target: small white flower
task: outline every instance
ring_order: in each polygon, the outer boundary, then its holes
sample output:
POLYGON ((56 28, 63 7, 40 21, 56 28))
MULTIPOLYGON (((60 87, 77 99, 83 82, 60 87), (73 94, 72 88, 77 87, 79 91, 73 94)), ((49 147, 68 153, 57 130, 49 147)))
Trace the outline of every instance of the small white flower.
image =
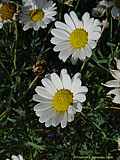
POLYGON ((112 16, 115 20, 116 19, 120 20, 120 8, 119 8, 115 6, 114 6, 111 11, 112 16))
POLYGON ((48 75, 43 79, 41 81, 44 87, 40 86, 37 86, 35 90, 37 94, 33 95, 33 100, 40 103, 34 106, 34 110, 39 119, 40 122, 43 123, 45 122, 45 125, 46 127, 53 126, 55 127, 61 123, 61 127, 63 128, 67 126, 67 122, 70 122, 74 120, 74 116, 76 112, 81 112, 82 110, 82 103, 86 100, 86 96, 85 95, 88 91, 87 87, 85 86, 81 86, 80 73, 76 73, 73 77, 72 80, 66 70, 67 69, 62 69, 61 72, 60 77, 55 73, 48 75))
MULTIPOLYGON (((19 154, 18 156, 14 155, 11 156, 11 159, 11 160, 24 160, 22 155, 19 154)), ((10 160, 10 159, 6 159, 6 160, 10 160)))
POLYGON ((70 14, 66 14, 64 15, 65 23, 58 21, 55 22, 55 27, 57 27, 50 32, 55 36, 51 39, 51 43, 55 44, 54 51, 56 52, 60 51, 59 58, 65 62, 68 58, 68 57, 72 56, 72 62, 77 61, 78 57, 80 60, 84 60, 86 57, 90 57, 92 53, 92 49, 96 47, 97 42, 101 35, 101 29, 100 25, 101 25, 99 21, 93 18, 90 18, 89 12, 88 14, 86 11, 82 17, 82 21, 80 21, 74 11, 71 11, 70 14))
POLYGON ((15 4, 11 2, 8 1, 10 0, 2 0, 0 4, 0 30, 2 28, 4 23, 10 22, 15 19, 16 12, 17 8, 15 4))
POLYGON ((37 30, 41 27, 42 28, 46 28, 47 26, 50 22, 55 20, 54 16, 57 14, 56 9, 56 4, 52 2, 54 1, 49 0, 51 1, 43 0, 28 0, 24 5, 20 14, 20 23, 24 24, 23 25, 23 30, 25 31, 29 29, 30 28, 34 28, 32 29, 37 30))
POLYGON ((111 70, 111 72, 112 76, 116 79, 115 80, 111 80, 107 82, 104 84, 103 85, 110 88, 115 88, 113 89, 107 93, 108 96, 112 95, 116 95, 115 96, 112 101, 114 103, 120 104, 120 60, 116 59, 117 67, 118 70, 111 70))

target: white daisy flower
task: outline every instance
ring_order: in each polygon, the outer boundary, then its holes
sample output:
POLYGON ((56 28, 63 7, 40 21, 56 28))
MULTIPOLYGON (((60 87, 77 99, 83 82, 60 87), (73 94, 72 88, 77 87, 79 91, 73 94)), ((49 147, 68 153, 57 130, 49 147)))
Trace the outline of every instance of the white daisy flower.
POLYGON ((78 59, 83 60, 87 57, 90 57, 92 53, 92 48, 93 50, 96 46, 97 42, 101 35, 101 29, 100 25, 101 25, 99 21, 93 18, 90 18, 90 16, 88 12, 84 13, 84 14, 82 17, 82 21, 80 21, 74 11, 71 11, 70 14, 65 14, 64 17, 65 23, 58 21, 55 22, 55 26, 56 28, 51 30, 52 35, 54 35, 55 36, 51 39, 51 43, 55 44, 54 50, 55 52, 60 51, 59 58, 65 62, 68 58, 68 57, 72 56, 72 61, 77 61, 78 59))
MULTIPOLYGON (((14 155, 11 156, 11 159, 11 160, 24 160, 22 155, 19 154, 18 156, 14 155)), ((10 160, 10 159, 6 159, 6 160, 10 160)))
POLYGON ((0 3, 0 30, 2 28, 4 23, 10 22, 15 19, 16 12, 17 8, 16 5, 11 2, 8 1, 10 0, 2 0, 0 3))
POLYGON ((29 0, 27 1, 26 1, 25 5, 24 5, 20 14, 20 23, 24 24, 23 25, 23 30, 25 31, 29 29, 30 28, 34 28, 32 29, 37 30, 41 27, 42 28, 46 28, 47 26, 50 22, 55 20, 54 16, 57 14, 56 9, 56 4, 52 2, 54 1, 49 0, 51 1, 43 0, 29 0))
POLYGON ((110 88, 115 88, 113 89, 107 93, 108 96, 113 95, 115 96, 112 101, 114 103, 120 104, 120 60, 116 59, 117 67, 118 70, 111 70, 111 72, 112 76, 116 79, 115 80, 111 80, 109 81, 104 84, 103 85, 110 88))
POLYGON ((40 122, 43 123, 45 122, 45 125, 46 127, 53 126, 55 127, 61 123, 61 127, 63 128, 67 126, 67 122, 70 122, 74 120, 74 116, 76 112, 81 112, 82 110, 82 103, 86 100, 86 96, 85 95, 88 91, 87 87, 85 86, 81 86, 80 73, 76 73, 73 77, 72 80, 66 70, 67 69, 62 69, 61 72, 60 77, 55 73, 48 75, 41 81, 44 87, 40 86, 37 86, 35 90, 37 94, 33 95, 33 100, 40 103, 34 106, 34 110, 39 119, 40 122))

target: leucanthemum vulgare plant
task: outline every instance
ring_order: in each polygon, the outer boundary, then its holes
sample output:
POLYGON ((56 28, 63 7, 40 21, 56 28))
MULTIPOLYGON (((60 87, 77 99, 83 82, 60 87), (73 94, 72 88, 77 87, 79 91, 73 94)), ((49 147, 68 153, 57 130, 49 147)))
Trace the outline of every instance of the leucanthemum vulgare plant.
POLYGON ((119 58, 120 48, 120 30, 119 15, 117 11, 113 16, 113 10, 115 6, 119 8, 118 0, 114 0, 113 6, 109 5, 111 1, 85 0, 25 0, 21 1, 15 0, 2 0, 0 3, 0 22, 1 26, 0 33, 0 138, 0 160, 71 160, 80 159, 84 160, 101 159, 108 159, 115 160, 119 159, 119 155, 120 147, 116 144, 119 144, 120 138, 120 62, 119 58), (103 9, 98 15, 92 14, 92 10, 101 11, 98 9, 103 9), (117 69, 113 69, 116 61, 117 69), (108 22, 106 28, 103 22, 108 22))
POLYGON ((59 54, 59 58, 65 62, 70 56, 73 63, 74 63, 79 59, 83 61, 86 57, 90 57, 92 54, 92 48, 93 50, 96 46, 99 39, 101 35, 101 24, 99 20, 92 18, 90 18, 90 14, 87 12, 82 16, 82 20, 80 21, 74 11, 71 11, 68 15, 67 12, 64 16, 65 23, 58 21, 55 22, 55 26, 56 28, 51 30, 52 35, 55 36, 51 39, 51 43, 55 44, 54 51, 56 52, 60 52, 59 54))
POLYGON ((46 28, 49 23, 55 20, 55 19, 54 15, 55 16, 57 12, 56 11, 57 7, 56 9, 56 4, 52 2, 54 1, 41 0, 29 0, 31 1, 26 1, 23 7, 22 8, 22 9, 19 16, 20 22, 21 23, 23 24, 23 30, 25 31, 29 29, 30 28, 34 28, 32 29, 37 30, 41 27, 42 28, 46 28))
POLYGON ((51 125, 55 127, 61 123, 61 127, 63 128, 67 126, 67 122, 70 122, 74 120, 74 116, 76 113, 77 112, 81 112, 82 110, 82 103, 86 100, 86 96, 85 95, 88 91, 87 87, 85 86, 81 86, 80 73, 76 73, 73 77, 72 80, 66 70, 67 69, 62 69, 61 72, 60 77, 55 73, 50 74, 52 75, 48 75, 44 78, 41 81, 44 87, 40 86, 37 86, 35 90, 37 94, 34 95, 33 98, 34 101, 39 102, 34 108, 34 110, 39 119, 40 122, 43 123, 45 122, 45 126, 47 127, 51 126, 51 125))

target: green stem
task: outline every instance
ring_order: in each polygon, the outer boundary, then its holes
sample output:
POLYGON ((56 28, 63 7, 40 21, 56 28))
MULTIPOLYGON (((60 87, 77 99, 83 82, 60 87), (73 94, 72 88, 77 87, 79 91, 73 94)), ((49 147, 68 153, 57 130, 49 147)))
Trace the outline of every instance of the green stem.
POLYGON ((86 58, 81 67, 80 72, 81 73, 82 72, 84 68, 86 63, 87 63, 89 59, 87 58, 86 58))
POLYGON ((29 86, 28 90, 29 90, 33 87, 37 80, 38 80, 39 76, 36 76, 29 86))
POLYGON ((32 82, 30 84, 28 88, 21 98, 20 97, 16 103, 24 102, 23 101, 23 100, 29 91, 30 91, 37 81, 39 77, 40 76, 36 76, 32 82))
POLYGON ((97 63, 98 62, 94 60, 96 59, 94 59, 91 57, 89 58, 99 67, 105 71, 109 73, 111 72, 103 66, 101 64, 97 63))
POLYGON ((17 47, 18 35, 17 22, 14 23, 15 31, 15 42, 13 56, 13 60, 14 70, 16 70, 16 59, 17 47))
POLYGON ((1 59, 0 60, 0 66, 1 66, 3 70, 6 74, 9 80, 11 81, 11 77, 8 71, 4 65, 1 59))
POLYGON ((75 7, 75 11, 76 11, 79 5, 80 1, 81 0, 77 0, 77 3, 75 7))

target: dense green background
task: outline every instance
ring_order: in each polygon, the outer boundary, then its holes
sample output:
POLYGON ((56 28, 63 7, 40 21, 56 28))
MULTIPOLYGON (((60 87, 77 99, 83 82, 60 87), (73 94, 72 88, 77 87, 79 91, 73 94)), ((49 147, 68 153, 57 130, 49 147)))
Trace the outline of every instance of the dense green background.
MULTIPOLYGON (((74 67, 69 60, 65 64, 58 59, 58 54, 53 52, 53 46, 50 42, 51 35, 50 32, 55 23, 50 24, 46 30, 41 29, 36 32, 31 29, 25 32, 22 30, 22 26, 17 22, 12 22, 14 23, 4 25, 4 28, 0 30, 0 160, 3 160, 13 154, 22 154, 26 160, 77 160, 81 159, 83 160, 87 159, 91 160, 96 159, 100 160, 100 157, 104 159, 109 159, 111 156, 113 160, 119 160, 120 151, 118 151, 118 146, 117 142, 120 135, 120 114, 119 105, 112 104, 111 99, 106 98, 107 88, 100 84, 103 83, 113 78, 110 74, 109 69, 115 67, 114 56, 119 58, 120 50, 120 25, 117 20, 113 20, 110 14, 108 14, 109 27, 104 31, 96 49, 93 52, 92 57, 83 63, 79 61, 74 67), (61 129, 60 126, 56 127, 45 128, 44 124, 40 124, 38 121, 38 117, 34 114, 33 108, 35 104, 32 100, 32 96, 34 93, 34 89, 36 85, 40 85, 40 79, 46 74, 54 71, 60 73, 61 68, 66 67, 71 75, 77 72, 81 72, 83 84, 88 86, 89 90, 86 101, 83 106, 83 110, 82 114, 78 113, 75 117, 75 121, 69 124, 65 129, 61 129), (37 62, 41 62, 41 59, 46 61, 46 67, 44 72, 41 77, 36 79, 36 76, 33 72, 32 66, 37 62), (117 107, 117 109, 112 107, 117 107)), ((57 2, 58 12, 57 19, 62 20, 64 13, 74 9, 80 18, 85 11, 89 11, 91 14, 92 8, 96 6, 96 0, 80 0, 72 2, 74 7, 66 5, 62 0, 58 0, 57 2)))

